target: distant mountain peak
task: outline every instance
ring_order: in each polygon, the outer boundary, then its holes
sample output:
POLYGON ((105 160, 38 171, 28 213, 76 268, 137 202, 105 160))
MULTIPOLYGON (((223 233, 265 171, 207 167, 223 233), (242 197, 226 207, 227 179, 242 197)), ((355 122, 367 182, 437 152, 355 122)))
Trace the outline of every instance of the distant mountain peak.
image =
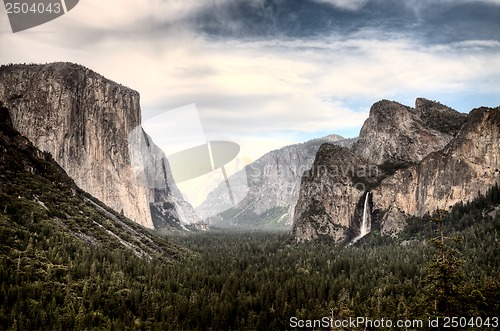
POLYGON ((410 107, 394 101, 382 100, 374 104, 370 110, 370 115, 361 129, 359 138, 354 146, 355 152, 374 164, 381 164, 385 162, 412 163, 420 160, 431 152, 443 148, 461 128, 467 116, 439 103, 420 98, 416 102, 416 108, 410 107))
MULTIPOLYGON (((309 141, 288 146, 269 152, 228 179, 247 177, 250 190, 247 195, 236 207, 208 218, 212 226, 226 227, 257 228, 274 228, 287 229, 291 228, 295 205, 297 201, 300 182, 303 172, 310 169, 320 146, 326 143, 350 147, 356 139, 346 139, 336 134, 332 134, 321 138, 317 138, 309 141)), ((225 186, 223 182, 209 194, 207 198, 197 209, 201 216, 213 214, 212 210, 216 210, 227 198, 225 194, 225 186)))

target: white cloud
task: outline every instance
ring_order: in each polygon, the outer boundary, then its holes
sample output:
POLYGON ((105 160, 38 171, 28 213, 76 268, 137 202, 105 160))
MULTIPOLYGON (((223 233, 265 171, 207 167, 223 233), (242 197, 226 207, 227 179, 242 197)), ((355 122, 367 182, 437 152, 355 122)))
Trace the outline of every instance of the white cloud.
POLYGON ((143 2, 132 0, 109 0, 105 2, 92 0, 82 1, 73 10, 74 20, 87 26, 104 28, 105 29, 114 29, 129 28, 139 22, 143 24, 153 21, 170 22, 181 22, 183 18, 207 7, 214 4, 214 1, 180 0, 150 0, 143 2))
MULTIPOLYGON (((0 15, 0 63, 69 61, 83 64, 111 79, 140 91, 143 112, 147 117, 173 108, 196 103, 204 129, 210 139, 222 138, 240 143, 243 155, 253 160, 270 150, 298 140, 302 133, 325 132, 360 128, 368 113, 369 106, 361 108, 383 98, 395 99, 441 94, 460 96, 470 92, 479 95, 500 95, 500 42, 493 40, 471 40, 453 44, 426 47, 401 35, 397 37, 375 30, 364 30, 350 38, 329 38, 298 40, 223 41, 207 39, 182 24, 172 30, 152 31, 148 24, 141 28, 140 23, 146 21, 171 23, 203 8, 208 2, 190 1, 149 1, 149 8, 130 0, 106 2, 106 6, 96 0, 86 0, 59 19, 28 31, 12 34, 4 16, 0 15)), ((332 4, 347 10, 359 9, 366 1, 331 1, 332 4)), ((199 191, 194 200, 201 199, 199 191)), ((163 139, 153 136, 154 141, 163 139)))
POLYGON ((353 11, 361 9, 370 0, 313 0, 316 2, 321 3, 325 3, 330 4, 336 7, 341 9, 353 11))
POLYGON ((407 0, 405 1, 415 3, 419 2, 425 4, 432 4, 430 5, 437 3, 465 3, 487 3, 491 4, 500 5, 500 0, 407 0))

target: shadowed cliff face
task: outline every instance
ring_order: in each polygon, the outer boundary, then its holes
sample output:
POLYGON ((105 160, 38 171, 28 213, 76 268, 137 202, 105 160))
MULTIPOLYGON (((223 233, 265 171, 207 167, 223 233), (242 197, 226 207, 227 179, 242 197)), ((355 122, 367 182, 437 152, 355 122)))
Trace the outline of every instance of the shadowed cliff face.
POLYGON ((200 220, 191 205, 184 200, 174 181, 166 155, 159 147, 155 145, 150 136, 139 126, 135 128, 129 136, 129 149, 131 156, 131 161, 134 171, 134 175, 140 186, 148 189, 148 199, 151 212, 152 221, 156 230, 186 230, 185 225, 199 222, 200 220))
POLYGON ((364 192, 364 185, 355 182, 356 174, 371 171, 365 160, 353 154, 353 152, 346 148, 329 144, 323 144, 319 150, 311 170, 305 172, 302 177, 300 191, 294 217, 293 233, 298 241, 304 241, 314 239, 322 235, 332 236, 337 242, 345 239, 345 230, 349 228, 351 220, 355 214, 357 205, 364 192))
POLYGON ((363 127, 358 141, 350 151, 335 150, 330 147, 320 148, 312 168, 342 168, 347 164, 355 168, 366 164, 372 171, 363 174, 351 172, 342 181, 337 178, 306 176, 302 179, 300 197, 295 211, 294 234, 298 241, 310 240, 322 235, 328 235, 341 242, 360 226, 355 211, 364 192, 371 191, 371 203, 376 222, 381 222, 382 233, 394 233, 400 231, 405 224, 405 218, 409 215, 421 216, 438 208, 445 209, 458 202, 470 200, 499 181, 500 156, 500 109, 479 108, 472 111, 467 117, 441 104, 423 99, 417 99, 415 109, 394 102, 382 101, 372 106, 369 117, 363 127), (319 192, 310 188, 319 187, 319 192))
MULTIPOLYGON (((0 100, 0 229, 5 238, 13 239, 3 243, 2 248, 16 252, 23 237, 41 241, 48 240, 46 244, 75 242, 80 245, 122 251, 127 254, 133 254, 146 260, 158 259, 168 261, 186 256, 187 251, 166 241, 109 208, 89 194, 81 190, 67 174, 53 159, 50 154, 39 150, 32 143, 13 128, 8 109, 4 108, 0 100)), ((39 252, 30 258, 24 257, 32 262, 39 258, 47 263, 46 259, 40 257, 44 254, 39 252)))
POLYGON ((140 98, 137 92, 111 81, 92 71, 78 65, 67 63, 54 63, 45 65, 18 65, 4 66, 0 68, 0 99, 10 110, 14 127, 42 150, 51 153, 54 158, 76 183, 80 187, 96 197, 118 212, 123 211, 124 215, 149 228, 154 228, 150 210, 150 203, 160 202, 155 200, 147 184, 144 180, 146 170, 133 168, 129 143, 130 136, 134 129, 140 128, 141 121, 140 98))

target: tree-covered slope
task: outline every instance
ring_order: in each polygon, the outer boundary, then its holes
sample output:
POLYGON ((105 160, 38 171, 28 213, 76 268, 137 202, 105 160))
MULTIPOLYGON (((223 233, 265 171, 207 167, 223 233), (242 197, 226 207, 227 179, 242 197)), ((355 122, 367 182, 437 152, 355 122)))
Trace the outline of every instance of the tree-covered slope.
POLYGON ((86 323, 92 324, 92 320, 101 321, 109 312, 106 303, 110 298, 125 298, 130 292, 117 293, 118 289, 125 290, 118 285, 126 279, 124 275, 128 270, 158 263, 169 264, 192 255, 188 250, 169 242, 112 210, 90 195, 79 189, 48 153, 41 152, 16 131, 12 127, 7 109, 0 106, 0 328, 37 329, 67 328, 75 325, 79 313, 87 318, 86 323), (103 298, 95 304, 91 298, 96 291, 103 298), (94 307, 86 314, 89 305, 94 307))

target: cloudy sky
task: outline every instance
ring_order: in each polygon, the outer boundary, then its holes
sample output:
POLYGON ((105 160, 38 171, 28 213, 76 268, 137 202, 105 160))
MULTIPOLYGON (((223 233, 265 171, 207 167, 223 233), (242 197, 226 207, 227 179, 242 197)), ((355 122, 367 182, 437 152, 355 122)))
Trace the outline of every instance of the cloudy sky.
POLYGON ((75 8, 60 18, 35 28, 13 34, 4 7, 0 11, 0 63, 69 61, 79 63, 140 92, 144 124, 151 127, 153 139, 162 141, 161 132, 155 129, 165 111, 194 104, 207 139, 225 139, 239 143, 247 160, 255 159, 269 150, 288 144, 335 133, 348 137, 356 136, 372 104, 381 99, 392 99, 411 106, 419 96, 439 101, 460 111, 468 113, 474 106, 500 106, 500 0, 184 0, 82 0, 75 8))

